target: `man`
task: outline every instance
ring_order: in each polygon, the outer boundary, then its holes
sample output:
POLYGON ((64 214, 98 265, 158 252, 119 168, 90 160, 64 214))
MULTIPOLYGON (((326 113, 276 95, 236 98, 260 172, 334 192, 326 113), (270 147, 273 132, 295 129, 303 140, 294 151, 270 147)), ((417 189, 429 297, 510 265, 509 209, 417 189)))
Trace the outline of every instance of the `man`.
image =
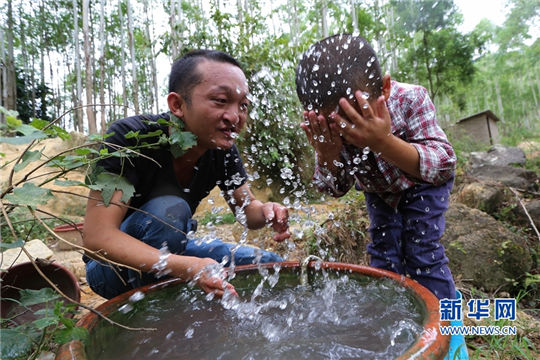
POLYGON ((92 190, 87 206, 84 231, 84 244, 88 249, 101 252, 107 258, 128 267, 112 266, 93 259, 86 259, 87 279, 92 289, 108 299, 136 287, 156 281, 159 276, 166 274, 186 280, 193 280, 205 291, 222 297, 226 287, 233 291, 233 287, 205 270, 220 262, 227 266, 234 258, 234 264, 247 264, 259 260, 263 262, 283 261, 277 254, 245 246, 239 247, 217 240, 207 243, 186 235, 196 230, 196 222, 191 218, 201 200, 218 184, 237 219, 251 229, 258 229, 270 223, 276 233, 274 239, 279 242, 289 237, 287 208, 274 202, 263 203, 255 199, 246 182, 246 173, 234 142, 246 122, 249 106, 247 81, 239 63, 229 55, 216 50, 197 50, 189 53, 175 62, 171 70, 167 100, 170 114, 138 116, 116 121, 108 131, 115 134, 107 139, 110 150, 142 144, 141 139, 146 143, 157 142, 159 137, 152 134, 164 133, 172 140, 173 128, 163 124, 163 120, 169 120, 195 135, 196 144, 183 153, 174 152, 169 144, 156 147, 141 147, 139 156, 126 158, 112 156, 98 163, 106 172, 121 175, 134 186, 135 192, 128 202, 129 207, 122 206, 122 191, 114 191, 109 207, 102 191, 92 190))

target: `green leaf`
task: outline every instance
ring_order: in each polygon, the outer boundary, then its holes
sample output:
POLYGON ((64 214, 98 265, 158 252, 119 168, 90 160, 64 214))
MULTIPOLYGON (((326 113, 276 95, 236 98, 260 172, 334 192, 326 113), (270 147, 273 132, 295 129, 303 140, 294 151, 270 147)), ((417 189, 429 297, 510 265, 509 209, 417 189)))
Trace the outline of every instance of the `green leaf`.
POLYGON ((16 241, 9 243, 5 243, 4 241, 0 242, 0 250, 3 250, 13 248, 22 247, 25 243, 25 241, 21 239, 17 239, 16 241))
POLYGON ((39 160, 41 158, 42 152, 37 150, 35 151, 27 151, 23 154, 21 162, 14 166, 14 171, 18 171, 26 167, 26 165, 30 163, 31 162, 39 160))
POLYGON ((35 127, 30 125, 24 124, 23 124, 16 128, 17 131, 22 133, 26 136, 31 135, 35 133, 40 133, 44 135, 46 138, 46 134, 41 131, 35 127))
POLYGON ((13 204, 24 205, 30 206, 34 208, 38 205, 47 203, 53 196, 50 190, 45 188, 39 187, 34 184, 26 182, 22 188, 15 188, 11 194, 8 194, 4 197, 8 200, 13 204))
POLYGON ((83 155, 81 156, 87 155, 91 153, 94 154, 99 154, 99 151, 95 150, 97 149, 87 148, 79 148, 74 150, 74 152, 78 155, 83 155))
POLYGON ((171 132, 169 140, 171 145, 171 152, 175 158, 182 156, 186 151, 197 144, 197 138, 193 133, 189 132, 183 132, 173 128, 171 132))
POLYGON ((28 289, 22 289, 19 291, 20 295, 20 300, 21 306, 29 306, 41 303, 52 301, 59 298, 61 296, 51 288, 43 288, 38 290, 28 289))
POLYGON ((124 136, 126 139, 137 138, 139 135, 139 131, 135 132, 134 132, 130 130, 129 132, 124 135, 124 136))
POLYGON ((25 328, 21 327, 15 328, 0 328, 0 357, 5 360, 26 358, 32 350, 33 344, 37 341, 40 334, 35 332, 25 331, 25 328))
POLYGON ((34 140, 37 140, 46 138, 48 136, 44 133, 39 131, 35 131, 35 132, 29 135, 14 137, 0 137, 0 143, 6 143, 12 145, 20 145, 27 144, 34 140))
POLYGON ((58 344, 64 344, 73 340, 78 340, 85 341, 88 336, 88 330, 84 328, 80 327, 74 327, 61 329, 55 332, 54 339, 58 344))
POLYGON ((50 326, 58 324, 59 320, 56 316, 51 316, 47 317, 43 317, 39 319, 33 321, 32 323, 34 327, 40 330, 42 330, 50 326))
POLYGON ((33 119, 30 124, 30 125, 36 129, 41 130, 50 123, 48 121, 37 118, 33 118, 33 119))
POLYGON ((90 142, 97 141, 102 141, 114 135, 116 133, 112 132, 110 132, 103 135, 99 134, 90 134, 88 137, 88 141, 92 141, 90 142))
POLYGON ((121 202, 127 203, 133 195, 135 190, 132 184, 124 177, 115 174, 104 172, 100 172, 95 178, 93 184, 89 186, 91 189, 101 191, 105 206, 108 206, 113 195, 116 190, 122 191, 122 195, 121 202))
POLYGON ((9 115, 7 116, 6 117, 6 121, 9 128, 15 128, 21 125, 22 125, 22 120, 18 119, 14 116, 9 115))
POLYGON ((74 180, 58 180, 58 179, 54 181, 54 184, 60 186, 67 186, 65 187, 72 186, 86 186, 86 184, 80 181, 74 180))

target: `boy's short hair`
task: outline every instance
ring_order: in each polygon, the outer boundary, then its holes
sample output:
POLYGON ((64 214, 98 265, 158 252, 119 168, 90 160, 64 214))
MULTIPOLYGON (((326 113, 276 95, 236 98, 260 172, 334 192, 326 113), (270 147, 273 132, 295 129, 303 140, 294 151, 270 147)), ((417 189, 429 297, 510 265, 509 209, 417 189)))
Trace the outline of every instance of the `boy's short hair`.
POLYGON ((238 67, 243 71, 242 67, 238 61, 230 55, 224 52, 217 50, 200 49, 198 50, 193 50, 187 53, 182 57, 176 60, 172 65, 169 80, 169 92, 175 92, 179 94, 190 104, 191 102, 191 91, 196 85, 202 81, 202 74, 196 70, 198 64, 203 61, 207 60, 230 64, 238 67))
POLYGON ((378 98, 382 92, 382 76, 380 66, 376 55, 370 44, 362 37, 349 34, 338 34, 326 38, 312 45, 304 53, 296 69, 296 88, 298 96, 305 109, 316 111, 320 110, 333 111, 338 105, 339 99, 343 97, 353 99, 355 90, 361 90, 368 93, 371 98, 378 98))

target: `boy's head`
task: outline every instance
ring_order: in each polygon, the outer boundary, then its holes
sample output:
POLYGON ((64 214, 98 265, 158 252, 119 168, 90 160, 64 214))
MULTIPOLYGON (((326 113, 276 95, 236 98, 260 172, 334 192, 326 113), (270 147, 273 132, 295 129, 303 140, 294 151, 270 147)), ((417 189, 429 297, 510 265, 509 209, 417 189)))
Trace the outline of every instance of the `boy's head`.
POLYGON ((337 34, 324 39, 314 44, 304 53, 296 71, 296 88, 299 99, 306 110, 312 110, 327 115, 337 108, 339 99, 343 97, 354 100, 354 92, 360 90, 369 94, 369 101, 377 99, 381 95, 383 83, 381 69, 376 55, 373 49, 367 41, 361 37, 348 34, 337 34))

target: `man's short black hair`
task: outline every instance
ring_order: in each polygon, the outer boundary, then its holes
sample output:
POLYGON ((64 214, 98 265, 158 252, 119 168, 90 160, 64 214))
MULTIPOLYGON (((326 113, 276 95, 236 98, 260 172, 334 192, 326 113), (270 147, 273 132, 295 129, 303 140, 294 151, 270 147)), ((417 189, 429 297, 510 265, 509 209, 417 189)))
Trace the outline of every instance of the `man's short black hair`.
POLYGON ((202 81, 202 74, 196 70, 198 64, 203 61, 207 60, 231 64, 243 70, 242 67, 238 61, 230 55, 218 50, 199 49, 191 51, 175 61, 172 66, 169 78, 169 92, 175 92, 179 94, 190 104, 191 98, 191 92, 193 88, 202 81))
POLYGON ((339 99, 343 97, 352 99, 355 91, 360 90, 369 93, 371 98, 378 98, 382 92, 382 76, 380 66, 376 55, 370 44, 362 37, 349 34, 338 34, 326 38, 310 46, 303 55, 296 69, 296 88, 298 96, 305 109, 310 110, 321 110, 332 111, 337 107, 339 99))

